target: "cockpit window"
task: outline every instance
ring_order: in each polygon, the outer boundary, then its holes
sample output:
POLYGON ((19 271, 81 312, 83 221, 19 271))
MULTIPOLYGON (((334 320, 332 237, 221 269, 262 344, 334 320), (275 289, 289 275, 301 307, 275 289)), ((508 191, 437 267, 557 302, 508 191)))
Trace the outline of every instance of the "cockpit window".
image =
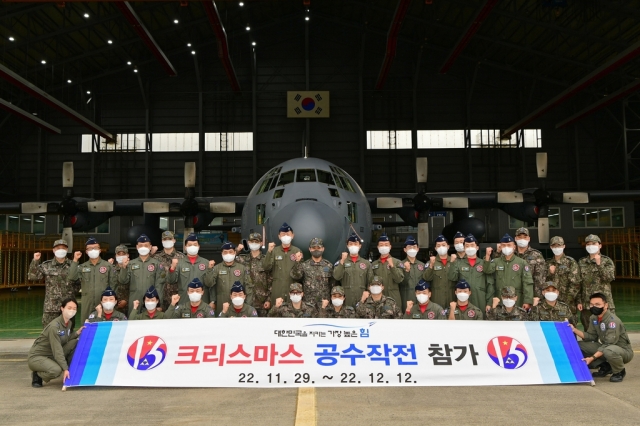
POLYGON ((336 183, 337 181, 338 186, 348 191, 356 193, 349 179, 344 171, 338 167, 330 166, 335 175, 336 183))
POLYGON ((314 182, 316 181, 316 177, 315 170, 313 169, 298 169, 297 172, 296 182, 314 182))
POLYGON ((295 178, 295 170, 292 170, 281 174, 280 178, 278 182, 278 186, 282 186, 291 183, 293 183, 295 178))
POLYGON ((257 193, 259 194, 269 190, 274 186, 277 181, 278 175, 282 167, 276 167, 270 171, 266 174, 257 193))
POLYGON ((335 182, 331 173, 326 171, 321 170, 317 170, 317 172, 318 182, 323 183, 330 185, 335 185, 335 182))

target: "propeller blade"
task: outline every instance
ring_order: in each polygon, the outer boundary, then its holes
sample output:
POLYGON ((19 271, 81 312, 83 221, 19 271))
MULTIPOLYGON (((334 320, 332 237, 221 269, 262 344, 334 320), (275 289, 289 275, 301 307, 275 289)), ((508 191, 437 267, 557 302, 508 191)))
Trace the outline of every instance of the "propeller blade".
POLYGON ((427 181, 428 165, 428 159, 425 157, 418 157, 420 158, 416 158, 416 164, 417 182, 420 183, 426 183, 427 181))
POLYGON ((23 214, 32 214, 47 213, 47 203, 21 203, 21 210, 23 214))
POLYGON ((184 173, 185 185, 186 188, 194 188, 196 183, 196 163, 194 162, 186 162, 185 165, 184 173))
POLYGON ((65 227, 64 229, 63 227, 62 237, 68 244, 68 250, 67 248, 68 253, 73 253, 73 229, 70 227, 65 227))
POLYGON ((236 204, 233 202, 214 202, 210 203, 210 212, 213 213, 235 213, 236 211, 236 204))
POLYGON ((542 217, 538 219, 537 223, 538 227, 538 239, 539 243, 548 244, 550 239, 549 232, 549 221, 548 217, 542 217))
POLYGON ((169 203, 161 202, 144 202, 143 205, 143 209, 144 213, 168 213, 169 211, 169 203))
POLYGON ((538 178, 546 178, 547 176, 547 153, 545 152, 539 152, 541 153, 536 153, 536 160, 537 172, 538 178))
POLYGON ((569 203, 567 204, 578 203, 589 203, 589 193, 576 192, 574 193, 563 193, 563 203, 569 203))
POLYGON ((62 184, 63 188, 73 188, 74 184, 74 169, 73 162, 64 162, 63 165, 63 169, 62 173, 63 177, 63 181, 62 184))
POLYGON ((468 198, 460 197, 453 197, 449 198, 443 198, 443 207, 448 208, 467 208, 469 207, 468 198))
POLYGON ((522 193, 514 192, 498 192, 497 195, 497 199, 498 203, 504 204, 513 203, 521 203, 525 200, 523 200, 523 195, 522 193))
POLYGON ((429 247, 429 224, 430 223, 427 222, 423 223, 419 223, 418 226, 418 231, 417 235, 418 239, 418 244, 419 248, 425 248, 429 247))
POLYGON ((385 197, 381 197, 376 199, 376 204, 377 208, 383 209, 400 208, 403 206, 402 198, 385 197))
POLYGON ((113 212, 114 210, 114 204, 116 204, 112 201, 89 201, 91 202, 87 202, 88 210, 90 212, 113 212))

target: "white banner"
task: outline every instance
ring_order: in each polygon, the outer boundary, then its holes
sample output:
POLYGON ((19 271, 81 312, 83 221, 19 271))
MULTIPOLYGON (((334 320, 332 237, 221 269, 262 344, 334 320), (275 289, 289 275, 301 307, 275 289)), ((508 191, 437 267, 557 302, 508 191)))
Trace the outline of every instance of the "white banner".
POLYGON ((88 324, 82 334, 70 368, 71 379, 66 381, 66 386, 216 387, 284 387, 509 385, 590 382, 591 378, 574 337, 567 323, 463 321, 284 319, 261 318, 257 319, 223 319, 127 321, 88 324))

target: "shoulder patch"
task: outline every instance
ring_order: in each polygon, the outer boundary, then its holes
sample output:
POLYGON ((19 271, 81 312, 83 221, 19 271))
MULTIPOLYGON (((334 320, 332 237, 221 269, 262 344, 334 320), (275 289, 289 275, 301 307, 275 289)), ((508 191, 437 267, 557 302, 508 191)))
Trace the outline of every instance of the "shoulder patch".
POLYGON ((528 265, 527 264, 524 268, 525 272, 529 272, 530 269, 528 265))
POLYGON ((467 316, 470 318, 474 318, 476 315, 475 311, 472 308, 471 310, 467 311, 467 316))
POLYGON ((606 325, 605 323, 601 323, 600 325, 600 329, 603 331, 607 330, 606 329, 606 325))
POLYGON ((615 329, 616 327, 616 323, 614 322, 610 322, 609 324, 609 328, 611 329, 615 329))

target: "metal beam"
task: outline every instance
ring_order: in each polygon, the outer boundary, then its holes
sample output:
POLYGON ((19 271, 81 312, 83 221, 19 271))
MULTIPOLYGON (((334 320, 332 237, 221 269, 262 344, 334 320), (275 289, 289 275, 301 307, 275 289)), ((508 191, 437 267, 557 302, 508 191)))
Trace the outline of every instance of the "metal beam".
POLYGON ((478 12, 452 50, 439 72, 443 74, 447 72, 478 30, 484 21, 488 16, 499 0, 487 0, 482 8, 478 12))
POLYGON ((212 26, 218 42, 218 53, 228 78, 234 92, 240 92, 241 88, 230 57, 228 45, 228 41, 226 33, 216 6, 214 1, 203 2, 204 9, 212 26))
POLYGON ((508 137, 512 134, 567 100, 599 80, 625 64, 640 55, 640 41, 635 43, 618 55, 596 69, 543 105, 504 131, 501 137, 508 137))
POLYGON ((634 82, 624 87, 612 94, 591 105, 568 118, 556 124, 556 128, 563 128, 574 123, 599 110, 619 100, 628 96, 638 90, 640 90, 640 78, 634 82))
POLYGON ((32 114, 16 106, 5 100, 0 98, 0 108, 1 108, 32 123, 39 127, 54 133, 60 134, 62 130, 38 118, 32 114))
POLYGON ((403 21, 407 13, 411 0, 399 0, 387 36, 386 52, 378 78, 375 87, 376 90, 380 90, 384 85, 394 59, 396 54, 398 37, 403 21))
POLYGON ((113 135, 75 111, 42 90, 28 81, 24 79, 0 63, 0 77, 6 80, 12 84, 60 112, 75 121, 81 124, 95 133, 107 139, 112 139, 113 135))

